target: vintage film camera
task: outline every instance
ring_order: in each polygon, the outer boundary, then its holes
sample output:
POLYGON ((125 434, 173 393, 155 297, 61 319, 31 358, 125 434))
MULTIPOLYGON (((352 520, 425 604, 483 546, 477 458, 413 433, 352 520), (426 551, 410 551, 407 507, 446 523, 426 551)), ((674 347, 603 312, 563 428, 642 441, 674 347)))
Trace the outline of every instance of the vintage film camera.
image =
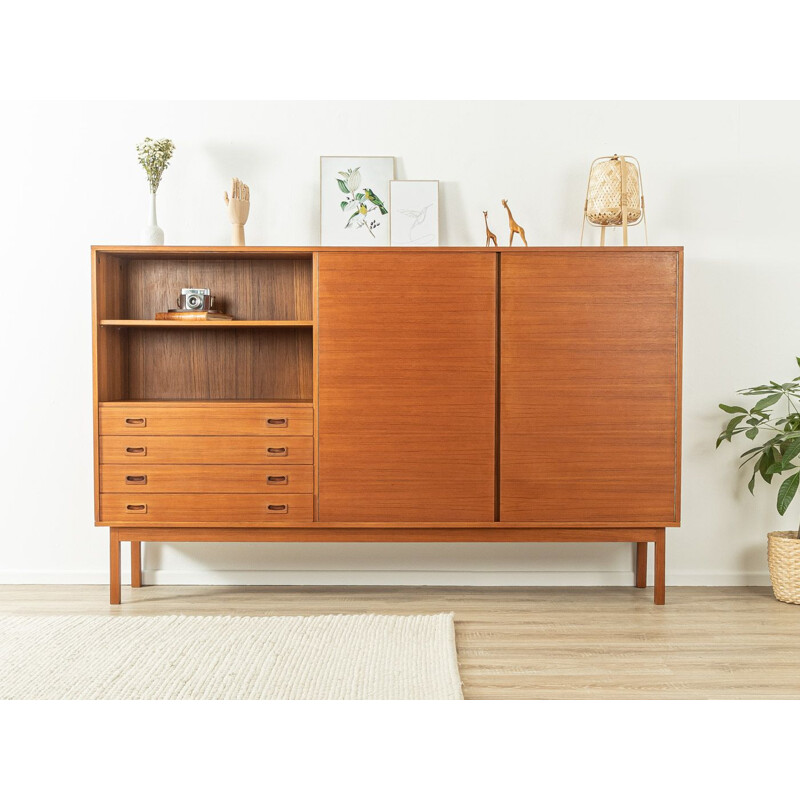
POLYGON ((210 289, 206 288, 182 288, 180 296, 177 299, 178 308, 183 311, 210 311, 213 307, 214 297, 210 295, 210 289))

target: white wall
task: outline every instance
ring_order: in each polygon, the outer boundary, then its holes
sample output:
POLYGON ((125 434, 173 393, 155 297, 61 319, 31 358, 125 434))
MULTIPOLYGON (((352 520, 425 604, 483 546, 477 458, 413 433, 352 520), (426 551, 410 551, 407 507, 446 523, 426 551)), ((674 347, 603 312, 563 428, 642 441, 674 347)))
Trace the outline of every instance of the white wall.
MULTIPOLYGON (((642 163, 651 244, 685 245, 685 303, 683 526, 668 533, 667 579, 674 584, 757 584, 766 581, 765 531, 795 525, 800 506, 781 522, 766 486, 752 500, 736 472, 735 449, 713 450, 721 415, 715 404, 734 399, 734 389, 772 378, 783 381, 797 374, 794 357, 800 354, 800 266, 796 230, 800 213, 800 103, 546 102, 273 103, 38 104, 8 108, 2 138, 4 188, 0 201, 3 237, 2 307, 2 442, 0 582, 106 582, 107 530, 92 527, 90 244, 136 244, 146 214, 147 186, 133 146, 145 136, 172 138, 178 147, 159 194, 159 220, 169 244, 228 244, 229 229, 221 194, 234 174, 251 185, 252 209, 246 231, 249 245, 318 244, 318 159, 321 154, 397 155, 398 178, 438 178, 441 182, 442 245, 483 245, 483 208, 502 242, 505 219, 499 200, 506 196, 533 245, 577 245, 588 165, 592 158, 617 152, 635 154, 642 163)), ((627 545, 445 544, 195 544, 147 546, 148 579, 166 582, 519 583, 525 584, 630 583, 632 552, 627 545)), ((634 244, 643 241, 641 228, 632 231, 634 244)))

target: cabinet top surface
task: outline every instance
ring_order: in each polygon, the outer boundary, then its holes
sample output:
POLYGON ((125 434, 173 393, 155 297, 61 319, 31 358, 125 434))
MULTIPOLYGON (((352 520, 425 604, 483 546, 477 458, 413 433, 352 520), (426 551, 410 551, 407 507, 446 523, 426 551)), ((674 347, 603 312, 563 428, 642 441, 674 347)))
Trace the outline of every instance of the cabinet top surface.
POLYGON ((246 246, 242 247, 224 246, 145 246, 123 245, 92 245, 92 253, 106 253, 124 255, 169 255, 192 254, 246 255, 268 254, 301 255, 317 253, 339 253, 343 252, 366 253, 456 253, 460 252, 469 253, 580 252, 683 252, 683 246, 600 247, 578 246, 502 247, 338 247, 312 246, 246 246))

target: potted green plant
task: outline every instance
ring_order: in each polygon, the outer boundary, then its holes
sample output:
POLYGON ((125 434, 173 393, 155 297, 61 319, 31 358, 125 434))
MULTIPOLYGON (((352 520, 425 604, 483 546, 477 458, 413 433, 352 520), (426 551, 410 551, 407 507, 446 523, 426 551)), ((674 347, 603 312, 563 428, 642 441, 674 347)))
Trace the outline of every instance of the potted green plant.
MULTIPOLYGON (((761 443, 744 451, 740 467, 752 466, 752 474, 748 484, 749 493, 754 494, 755 485, 758 478, 770 485, 778 475, 777 510, 782 517, 797 494, 800 481, 800 380, 798 376, 791 382, 779 384, 774 381, 739 391, 739 395, 750 398, 759 398, 750 409, 740 405, 719 405, 730 417, 716 441, 717 448, 724 441, 731 442, 735 436, 743 434, 746 439, 753 441, 761 437, 761 443)), ((800 604, 800 530, 794 531, 777 531, 768 533, 768 564, 775 598, 784 602, 800 604)))

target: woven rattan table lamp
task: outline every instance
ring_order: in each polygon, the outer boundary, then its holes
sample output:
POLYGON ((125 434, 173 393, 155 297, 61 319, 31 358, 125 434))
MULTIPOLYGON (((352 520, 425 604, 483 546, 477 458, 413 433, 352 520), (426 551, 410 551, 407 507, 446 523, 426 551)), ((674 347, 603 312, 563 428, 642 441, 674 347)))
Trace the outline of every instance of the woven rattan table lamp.
POLYGON ((647 243, 647 228, 640 167, 637 159, 631 156, 615 155, 608 157, 601 157, 594 160, 590 168, 581 234, 582 246, 585 223, 601 228, 601 246, 605 245, 605 236, 607 227, 621 227, 623 234, 623 245, 628 246, 628 227, 632 226, 644 221, 645 243, 647 243))

